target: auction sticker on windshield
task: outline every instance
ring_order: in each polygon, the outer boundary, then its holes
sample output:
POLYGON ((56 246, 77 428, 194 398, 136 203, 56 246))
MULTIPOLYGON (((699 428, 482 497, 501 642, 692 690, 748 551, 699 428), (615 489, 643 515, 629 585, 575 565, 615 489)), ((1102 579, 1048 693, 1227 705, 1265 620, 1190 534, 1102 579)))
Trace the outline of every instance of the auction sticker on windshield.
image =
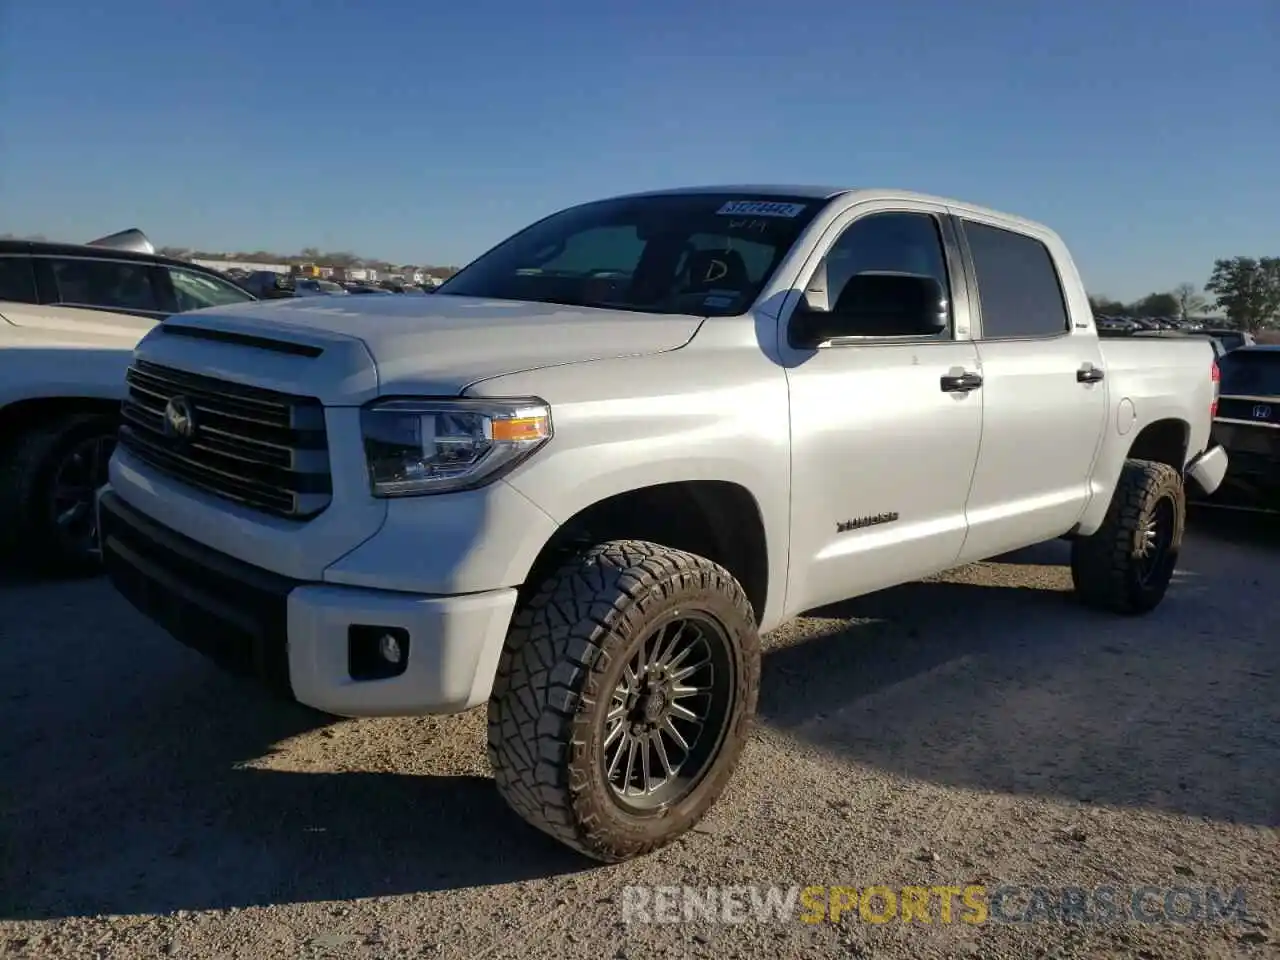
POLYGON ((720 215, 795 218, 807 208, 805 204, 755 200, 727 201, 716 213, 720 215))

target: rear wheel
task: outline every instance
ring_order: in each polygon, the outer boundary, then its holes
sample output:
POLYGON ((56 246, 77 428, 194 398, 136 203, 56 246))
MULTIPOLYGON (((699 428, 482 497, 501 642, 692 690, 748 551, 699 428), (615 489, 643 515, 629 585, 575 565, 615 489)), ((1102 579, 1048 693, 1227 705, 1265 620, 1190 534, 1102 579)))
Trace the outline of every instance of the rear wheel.
POLYGON ((753 612, 740 586, 727 571, 702 557, 641 541, 614 541, 593 547, 564 565, 516 615, 502 655, 489 708, 489 755, 500 793, 523 819, 573 848, 603 862, 623 860, 664 846, 693 826, 719 797, 736 767, 757 702, 761 653, 753 612))
POLYGON ((115 419, 95 414, 72 414, 41 425, 20 436, 8 450, 0 469, 0 529, 3 533, 5 551, 19 563, 41 573, 66 576, 85 575, 100 569, 95 503, 96 491, 107 482, 107 468, 116 440, 115 419))
POLYGON ((1123 614, 1142 614, 1151 611, 1163 600, 1177 563, 1185 526, 1185 493, 1180 473, 1165 463, 1133 460, 1126 462, 1102 527, 1092 535, 1072 540, 1071 570, 1078 597, 1089 606, 1123 614))

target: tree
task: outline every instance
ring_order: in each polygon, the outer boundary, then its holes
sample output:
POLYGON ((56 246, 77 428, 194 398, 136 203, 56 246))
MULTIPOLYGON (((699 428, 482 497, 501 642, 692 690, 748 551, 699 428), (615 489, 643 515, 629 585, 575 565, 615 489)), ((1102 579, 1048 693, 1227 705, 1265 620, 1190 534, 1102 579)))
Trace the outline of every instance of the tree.
POLYGON ((1215 295, 1217 307, 1224 310, 1232 324, 1246 330, 1255 331, 1280 325, 1280 257, 1253 258, 1237 256, 1229 259, 1216 259, 1212 274, 1205 286, 1205 290, 1215 295))
POLYGON ((1206 307, 1206 301, 1198 292, 1193 284, 1184 282, 1178 285, 1173 292, 1178 302, 1178 315, 1180 319, 1187 320, 1191 315, 1202 312, 1206 307))
POLYGON ((1088 299, 1093 312, 1097 316, 1111 316, 1126 315, 1129 311, 1129 307, 1125 304, 1105 296, 1098 296, 1090 295, 1088 299))
POLYGON ((1179 304, 1177 297, 1171 293, 1152 293, 1131 305, 1132 312, 1141 317, 1171 317, 1178 312, 1179 304))

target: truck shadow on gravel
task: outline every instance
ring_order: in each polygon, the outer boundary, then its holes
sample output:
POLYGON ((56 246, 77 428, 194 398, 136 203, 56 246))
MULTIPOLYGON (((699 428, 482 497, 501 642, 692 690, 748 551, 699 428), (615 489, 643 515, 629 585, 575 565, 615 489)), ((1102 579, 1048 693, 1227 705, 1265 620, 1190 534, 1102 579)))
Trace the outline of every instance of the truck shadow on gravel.
POLYGON ((344 728, 323 715, 266 697, 255 687, 227 678, 147 625, 99 580, 72 585, 0 589, 0 762, 0 919, 23 919, 165 912, 395 895, 491 885, 581 871, 591 865, 518 820, 504 805, 483 769, 483 746, 474 714, 426 721, 363 721, 375 727, 344 728), (432 737, 458 741, 443 759, 412 762, 438 745, 432 737), (282 742, 306 735, 307 750, 291 752, 282 742), (49 649, 59 639, 68 646, 61 655, 49 649), (263 768, 283 758, 291 769, 263 768), (343 762, 363 768, 341 772, 343 762))
MULTIPOLYGON (((1067 593, 1069 549, 1065 543, 1046 544, 985 565, 991 583, 932 581, 915 583, 814 612, 807 638, 773 648, 766 659, 760 711, 762 722, 857 764, 950 787, 1152 810, 1267 827, 1280 827, 1280 653, 1273 625, 1280 618, 1279 577, 1249 578, 1249 562, 1232 574, 1216 572, 1213 560, 1224 548, 1221 531, 1192 531, 1184 566, 1163 605, 1148 617, 1120 618, 1085 610, 1067 593), (1028 575, 1028 566, 1058 565, 1028 575)), ((1275 555, 1265 548, 1254 559, 1265 562, 1275 555)))

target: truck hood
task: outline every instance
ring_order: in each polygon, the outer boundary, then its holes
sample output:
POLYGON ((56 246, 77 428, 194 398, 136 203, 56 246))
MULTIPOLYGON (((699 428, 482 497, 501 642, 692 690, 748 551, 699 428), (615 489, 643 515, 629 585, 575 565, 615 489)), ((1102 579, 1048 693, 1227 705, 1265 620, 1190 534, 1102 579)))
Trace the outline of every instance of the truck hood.
MULTIPOLYGON (((319 397, 331 405, 359 404, 378 395, 454 395, 476 381, 533 369, 580 362, 670 351, 688 343, 703 318, 686 315, 656 315, 526 302, 434 295, 418 297, 385 296, 318 297, 255 302, 192 312, 170 319, 164 326, 184 335, 172 338, 159 329, 144 343, 140 356, 155 352, 155 359, 191 368, 193 340, 208 340, 212 373, 237 379, 237 368, 225 352, 229 335, 313 348, 328 354, 323 363, 288 366, 312 382, 287 384, 273 377, 275 387, 319 397), (340 397, 333 391, 339 381, 345 384, 340 397), (185 341, 185 350, 175 351, 177 339, 185 341)), ((261 373, 262 356, 248 365, 261 373)), ((238 350, 254 350, 248 338, 238 350)))

